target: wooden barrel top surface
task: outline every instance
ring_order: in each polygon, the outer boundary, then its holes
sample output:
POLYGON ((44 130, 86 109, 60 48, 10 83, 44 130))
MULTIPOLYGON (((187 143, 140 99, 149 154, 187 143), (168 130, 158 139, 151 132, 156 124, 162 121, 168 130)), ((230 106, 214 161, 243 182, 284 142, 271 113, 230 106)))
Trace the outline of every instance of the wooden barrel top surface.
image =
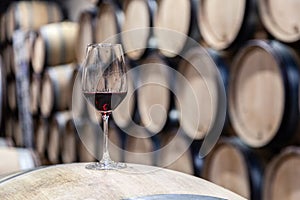
POLYGON ((99 171, 87 170, 83 167, 87 164, 81 163, 77 164, 60 165, 43 168, 22 174, 16 176, 16 177, 0 181, 0 199, 7 199, 79 199, 120 199, 133 198, 141 196, 159 194, 195 194, 211 196, 234 200, 243 198, 223 188, 202 179, 178 172, 173 171, 156 167, 132 164, 128 164, 126 169, 111 171, 99 171))

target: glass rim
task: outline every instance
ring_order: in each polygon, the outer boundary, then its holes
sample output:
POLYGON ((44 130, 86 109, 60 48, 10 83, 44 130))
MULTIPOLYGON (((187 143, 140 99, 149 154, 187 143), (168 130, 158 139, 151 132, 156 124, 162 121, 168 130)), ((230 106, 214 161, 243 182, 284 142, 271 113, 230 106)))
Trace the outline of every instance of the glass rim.
POLYGON ((87 48, 92 47, 98 47, 107 48, 118 47, 122 47, 121 44, 117 43, 118 44, 108 43, 91 43, 87 45, 87 48))

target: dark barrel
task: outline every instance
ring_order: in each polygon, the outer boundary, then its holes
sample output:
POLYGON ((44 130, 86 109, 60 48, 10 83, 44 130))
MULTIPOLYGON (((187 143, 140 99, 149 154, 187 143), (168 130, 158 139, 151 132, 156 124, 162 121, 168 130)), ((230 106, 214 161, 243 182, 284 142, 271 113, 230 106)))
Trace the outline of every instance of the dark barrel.
POLYGON ((243 144, 236 138, 222 138, 208 155, 205 159, 203 169, 203 177, 208 180, 212 182, 222 186, 248 199, 254 199, 256 200, 261 199, 262 191, 263 164, 259 155, 243 144))
POLYGON ((269 146, 276 147, 287 145, 291 140, 296 141, 299 111, 298 110, 298 96, 299 72, 296 55, 292 51, 282 44, 276 41, 271 41, 255 40, 247 43, 234 59, 231 69, 231 73, 229 87, 229 113, 234 130, 240 139, 248 145, 256 148, 269 146))
POLYGON ((264 194, 263 196, 265 200, 294 199, 299 199, 300 197, 299 190, 300 192, 299 182, 300 174, 300 170, 298 166, 300 165, 300 148, 295 146, 291 146, 282 150, 282 152, 278 155, 273 158, 266 168, 264 186, 263 188, 264 194))

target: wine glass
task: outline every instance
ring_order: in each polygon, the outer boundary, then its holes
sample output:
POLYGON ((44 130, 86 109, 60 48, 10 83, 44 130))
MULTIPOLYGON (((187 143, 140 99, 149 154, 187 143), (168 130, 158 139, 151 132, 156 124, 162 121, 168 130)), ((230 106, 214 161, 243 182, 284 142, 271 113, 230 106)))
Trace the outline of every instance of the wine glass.
POLYGON ((95 107, 98 112, 102 115, 104 137, 103 144, 103 154, 102 159, 98 162, 89 164, 85 167, 88 169, 100 170, 105 169, 116 169, 125 168, 126 164, 113 161, 110 157, 108 147, 108 119, 114 109, 120 104, 127 94, 127 79, 125 61, 121 44, 100 43, 98 44, 91 44, 87 46, 86 56, 83 63, 82 80, 82 90, 87 101, 95 107))

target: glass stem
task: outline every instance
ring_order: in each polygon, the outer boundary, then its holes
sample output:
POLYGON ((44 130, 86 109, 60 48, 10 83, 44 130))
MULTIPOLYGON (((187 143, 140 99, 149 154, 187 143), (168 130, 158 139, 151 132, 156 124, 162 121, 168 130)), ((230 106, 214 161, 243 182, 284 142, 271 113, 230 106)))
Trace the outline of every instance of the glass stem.
POLYGON ((109 142, 108 135, 108 125, 109 113, 104 113, 106 114, 102 114, 103 124, 104 137, 103 142, 103 156, 101 162, 105 163, 103 164, 108 164, 111 160, 109 153, 108 146, 108 140, 109 142))

